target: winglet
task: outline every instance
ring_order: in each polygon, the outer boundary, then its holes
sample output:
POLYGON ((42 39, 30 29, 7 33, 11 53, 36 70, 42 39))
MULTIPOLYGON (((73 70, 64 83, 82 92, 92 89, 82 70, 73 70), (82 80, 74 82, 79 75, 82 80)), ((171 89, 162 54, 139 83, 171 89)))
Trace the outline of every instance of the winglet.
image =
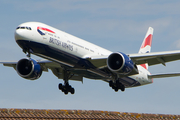
MULTIPOLYGON (((153 31, 154 31, 152 27, 149 27, 149 28, 146 34, 142 44, 138 53, 140 54, 143 53, 149 53, 151 50, 151 46, 153 35, 153 31)), ((140 65, 146 69, 148 69, 148 64, 147 63, 146 64, 142 64, 140 65)))

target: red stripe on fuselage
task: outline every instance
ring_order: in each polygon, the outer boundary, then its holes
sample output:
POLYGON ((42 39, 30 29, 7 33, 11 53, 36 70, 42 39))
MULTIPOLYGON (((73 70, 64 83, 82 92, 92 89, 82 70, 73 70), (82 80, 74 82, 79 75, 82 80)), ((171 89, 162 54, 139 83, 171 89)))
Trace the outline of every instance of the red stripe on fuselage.
POLYGON ((151 46, 152 40, 153 35, 151 34, 150 34, 143 43, 141 47, 142 48, 143 48, 148 45, 151 46))
POLYGON ((55 33, 55 32, 47 28, 39 27, 36 28, 39 29, 49 32, 54 33, 55 33))

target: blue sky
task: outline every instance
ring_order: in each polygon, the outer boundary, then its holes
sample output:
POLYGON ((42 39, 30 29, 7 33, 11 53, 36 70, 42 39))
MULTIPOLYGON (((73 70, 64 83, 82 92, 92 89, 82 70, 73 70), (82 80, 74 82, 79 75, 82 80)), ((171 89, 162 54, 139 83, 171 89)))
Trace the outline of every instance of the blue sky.
MULTIPOLYGON (((110 50, 114 52, 119 51, 126 53, 137 53, 147 30, 149 26, 154 27, 154 33, 152 47, 152 52, 175 50, 180 49, 180 12, 180 2, 176 0, 171 1, 167 0, 145 0, 132 0, 126 1, 110 0, 70 0, 66 1, 58 0, 26 0, 28 1, 20 0, 13 1, 11 0, 0 0, 0 13, 1 17, 0 22, 0 56, 0 60, 18 60, 26 56, 18 46, 14 39, 14 32, 16 27, 23 22, 34 21, 42 22, 93 43, 110 50)), ((70 84, 76 89, 76 93, 73 95, 66 95, 57 89, 58 84, 63 81, 56 78, 51 71, 47 72, 44 72, 40 79, 34 81, 26 80, 20 77, 14 69, 0 65, 0 108, 20 108, 43 109, 63 109, 100 110, 125 112, 148 113, 175 114, 180 114, 180 98, 179 94, 180 90, 180 77, 158 79, 154 79, 154 83, 149 85, 133 88, 126 89, 125 92, 115 92, 103 81, 92 80, 84 78, 83 84, 80 82, 70 81, 70 84)), ((149 69, 152 74, 159 73, 164 73, 179 72, 180 61, 175 61, 177 62, 167 63, 166 67, 159 65, 149 67, 149 69)), ((31 57, 39 59, 35 56, 31 57)))

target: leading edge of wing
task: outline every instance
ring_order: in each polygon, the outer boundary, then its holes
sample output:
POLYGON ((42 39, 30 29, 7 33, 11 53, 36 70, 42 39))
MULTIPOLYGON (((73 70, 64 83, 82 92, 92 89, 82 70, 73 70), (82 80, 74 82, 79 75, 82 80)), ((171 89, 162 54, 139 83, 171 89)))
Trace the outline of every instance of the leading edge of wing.
POLYGON ((164 66, 166 62, 172 62, 170 61, 180 60, 180 50, 176 50, 178 51, 169 51, 159 52, 155 52, 140 54, 129 54, 129 56, 133 61, 133 62, 137 64, 137 65, 140 64, 148 63, 149 66, 159 64, 163 64, 164 66))
POLYGON ((0 64, 3 64, 5 66, 14 67, 17 63, 19 61, 0 61, 0 64))
MULTIPOLYGON (((10 61, 7 60, 5 61, 0 61, 0 64, 4 64, 2 65, 7 66, 16 65, 18 62, 18 60, 11 61, 9 60, 10 61)), ((47 60, 43 59, 41 60, 37 60, 37 62, 41 64, 46 63, 52 63, 52 61, 47 60)))
POLYGON ((0 64, 4 64, 2 65, 9 67, 13 67, 16 71, 16 65, 18 61, 0 61, 0 64))
MULTIPOLYGON (((43 68, 46 66, 47 67, 55 67, 53 66, 60 67, 57 65, 60 65, 56 63, 48 60, 43 59, 41 60, 37 60, 37 61, 41 66, 45 66, 43 68)), ((0 61, 0 64, 4 64, 2 65, 9 67, 14 67, 12 68, 16 69, 16 64, 19 62, 17 61, 0 61)), ((45 71, 46 71, 46 70, 45 69, 45 71)))
POLYGON ((168 74, 158 74, 152 75, 148 75, 149 78, 159 78, 172 77, 180 76, 180 73, 170 73, 168 74))

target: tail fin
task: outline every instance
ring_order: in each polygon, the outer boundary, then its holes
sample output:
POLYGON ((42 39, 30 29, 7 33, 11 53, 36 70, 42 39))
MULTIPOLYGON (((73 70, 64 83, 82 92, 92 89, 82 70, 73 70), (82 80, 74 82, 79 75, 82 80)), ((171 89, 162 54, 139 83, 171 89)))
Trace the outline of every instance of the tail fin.
POLYGON ((151 46, 153 34, 153 29, 154 28, 150 27, 149 28, 144 39, 140 49, 138 53, 149 53, 151 50, 151 46))
MULTIPOLYGON (((153 29, 154 28, 150 27, 149 28, 144 39, 140 49, 138 53, 140 54, 143 53, 149 53, 151 50, 151 46, 153 35, 153 29)), ((142 64, 140 65, 146 69, 148 69, 148 64, 147 63, 146 64, 142 64)))

